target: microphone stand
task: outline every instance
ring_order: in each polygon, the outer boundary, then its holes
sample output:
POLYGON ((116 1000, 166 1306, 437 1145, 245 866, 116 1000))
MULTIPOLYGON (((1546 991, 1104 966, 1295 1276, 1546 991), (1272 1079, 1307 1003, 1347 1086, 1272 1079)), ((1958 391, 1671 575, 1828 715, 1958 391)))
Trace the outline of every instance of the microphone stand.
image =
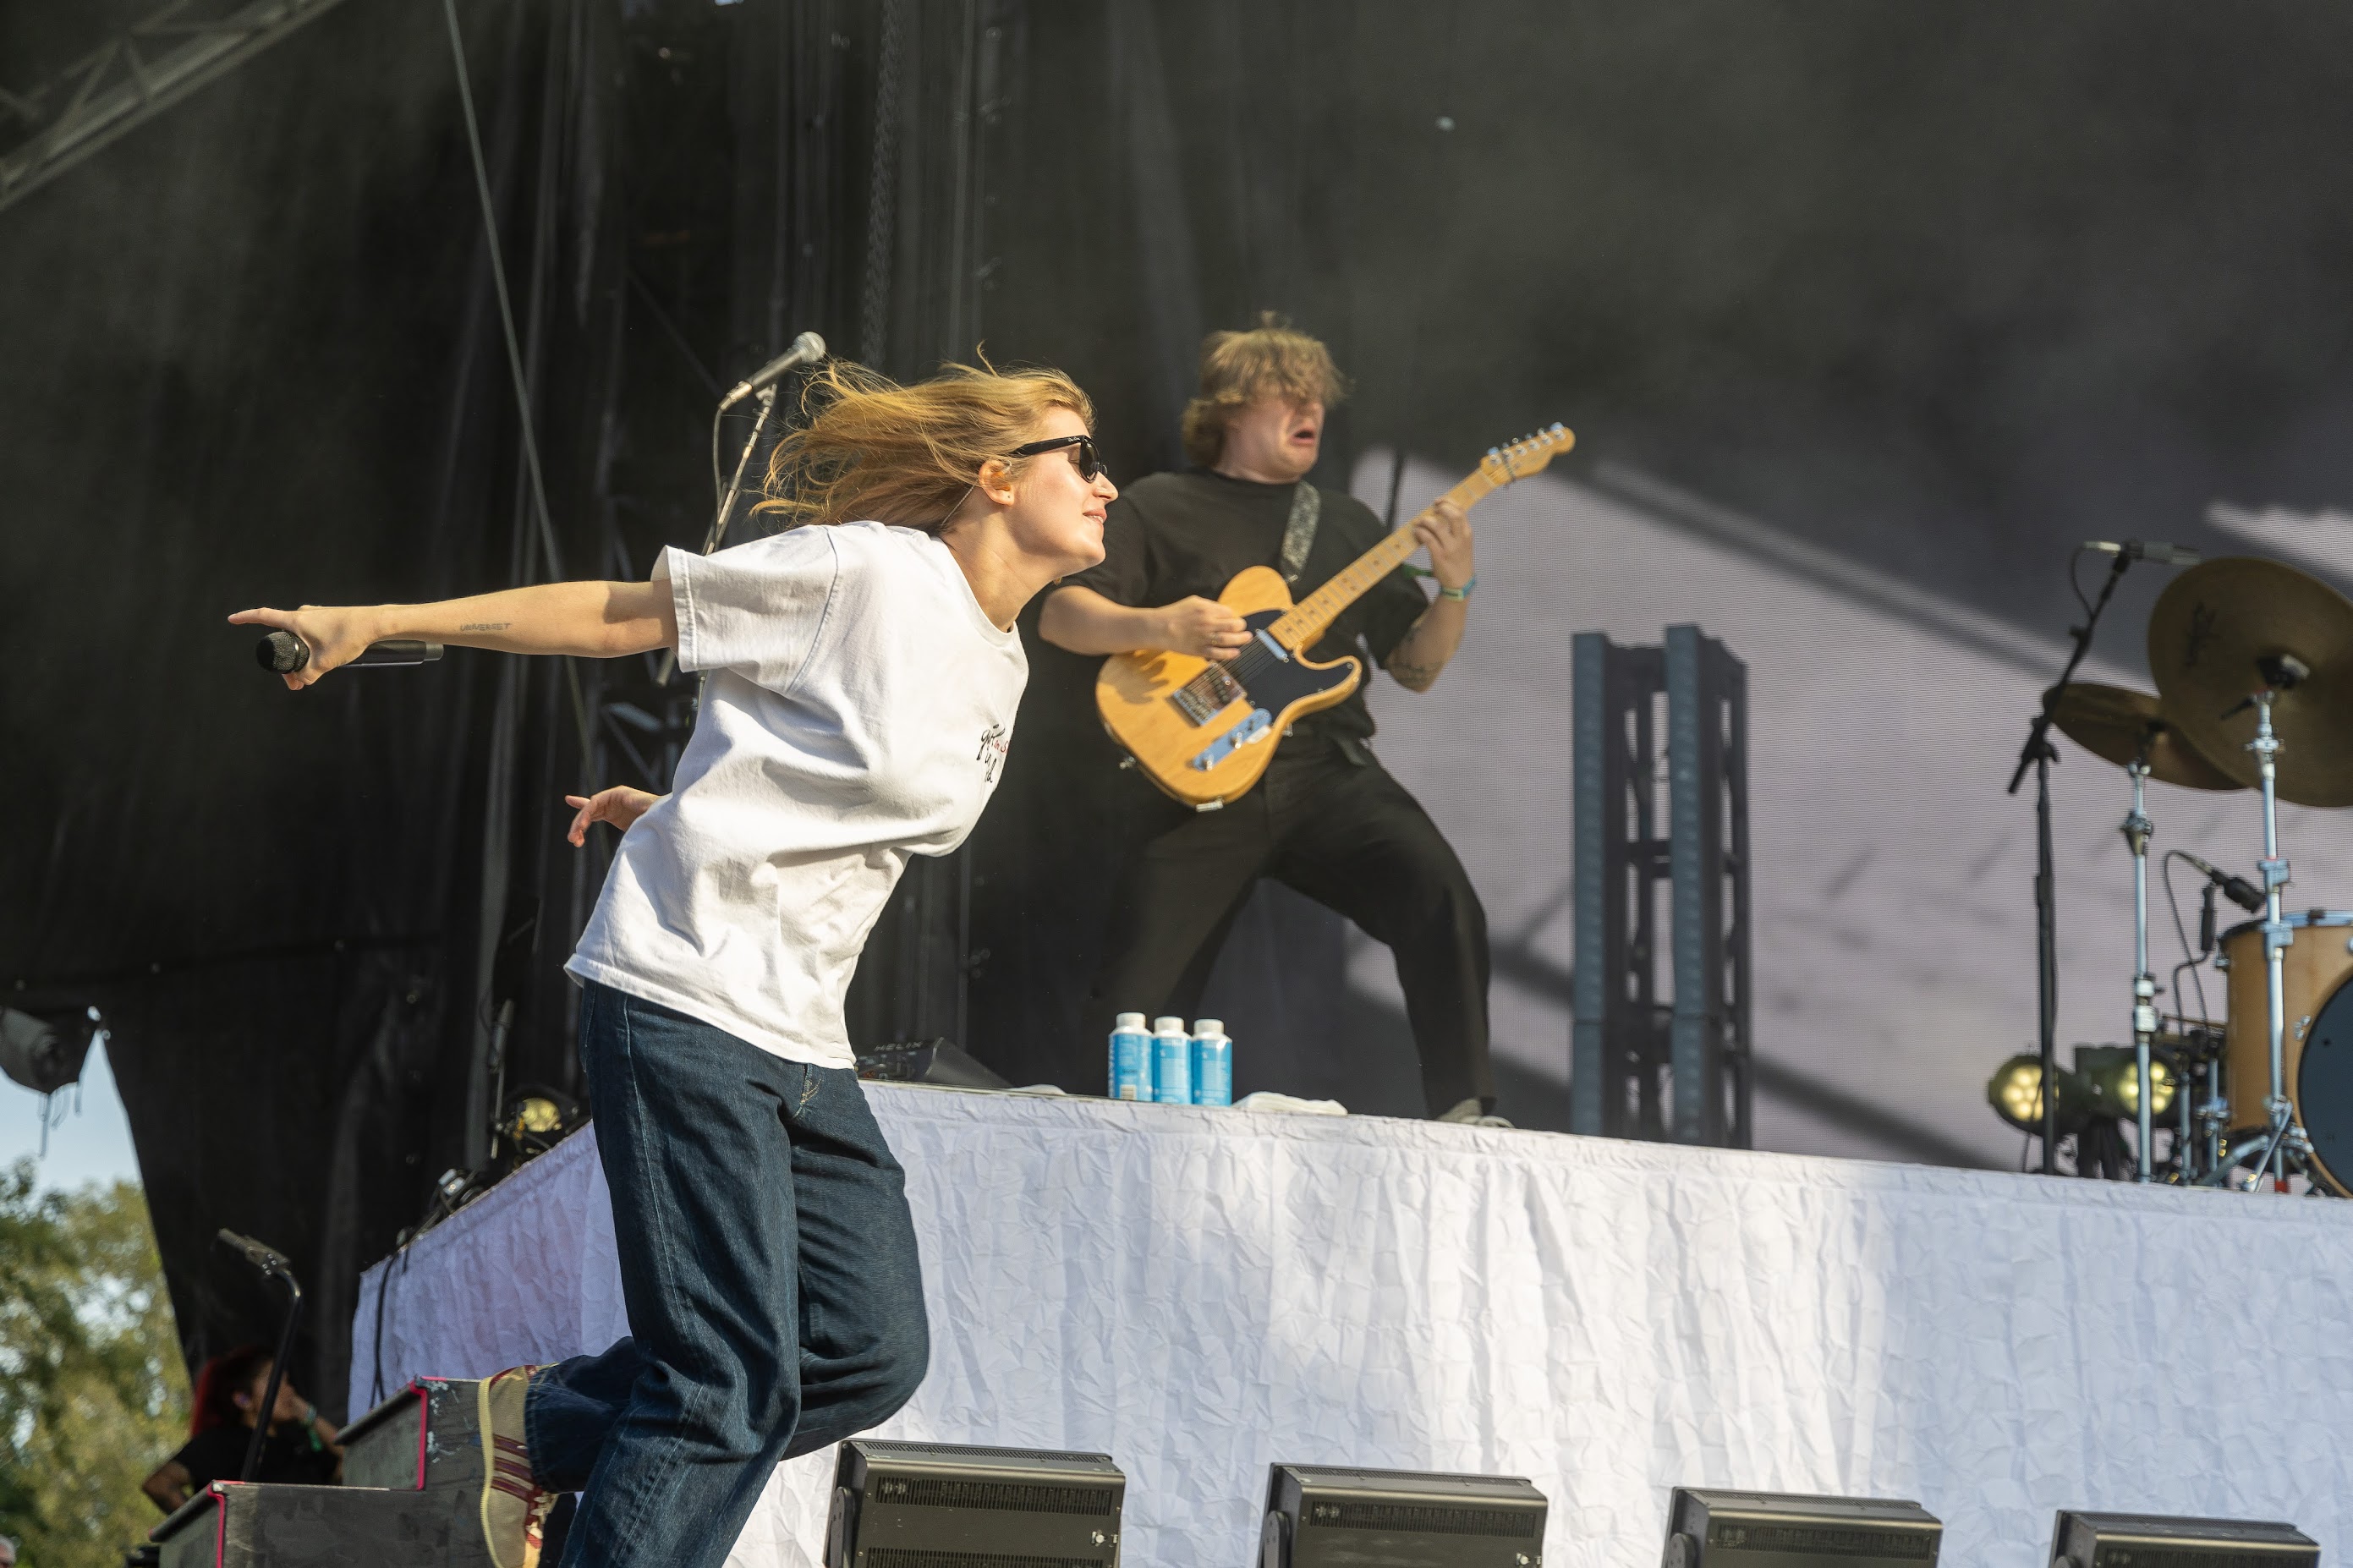
MULTIPOLYGON (((774 384, 760 388, 755 395, 759 407, 757 416, 743 447, 731 479, 722 496, 702 553, 709 555, 723 544, 734 503, 739 496, 747 465, 770 417, 776 395, 774 384)), ((676 649, 666 650, 655 683, 666 688, 676 669, 676 649)), ((730 404, 723 403, 713 421, 725 414, 730 404)), ((717 448, 716 434, 714 430, 713 451, 715 479, 717 448)))
POLYGON ((252 1435, 248 1442, 239 1478, 241 1483, 250 1483, 255 1479, 274 1411, 276 1399, 293 1347, 302 1314, 303 1291, 283 1258, 275 1251, 223 1228, 216 1238, 245 1257, 249 1263, 282 1282, 289 1289, 290 1304, 252 1435))
POLYGON ((2119 551, 2084 624, 2070 630, 2074 645, 2058 680, 2044 691, 2006 793, 2017 794, 2030 767, 2037 778, 2037 868, 2035 889, 2037 922, 2042 1173, 2056 1174, 2055 1037, 2058 982, 2055 942, 2055 889, 2049 770, 2058 754, 2047 737, 2059 702, 2088 652, 2099 620, 2132 560, 2129 552, 2119 551))
POLYGON ((774 384, 759 389, 756 395, 759 409, 754 424, 745 442, 706 540, 702 553, 709 555, 723 542, 733 507, 740 492, 744 473, 750 458, 765 427, 772 412, 776 395, 774 384))

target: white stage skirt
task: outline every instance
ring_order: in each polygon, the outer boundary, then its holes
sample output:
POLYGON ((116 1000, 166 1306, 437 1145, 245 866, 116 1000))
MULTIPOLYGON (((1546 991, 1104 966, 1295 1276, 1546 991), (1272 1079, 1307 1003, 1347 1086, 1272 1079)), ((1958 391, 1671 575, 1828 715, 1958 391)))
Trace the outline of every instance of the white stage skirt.
MULTIPOLYGON (((1322 1118, 871 1085, 880 1122, 908 1171, 932 1322, 933 1361, 921 1392, 880 1436, 1110 1453, 1128 1476, 1124 1560, 1152 1568, 1235 1568, 1252 1560, 1270 1460, 1527 1476, 1552 1501, 1546 1559, 1555 1568, 1618 1568, 1657 1560, 1669 1488, 1680 1484, 1915 1499, 1947 1523, 1946 1563, 2035 1565, 2061 1507, 2287 1520, 2317 1539, 2328 1562, 2353 1539, 2353 1205, 1634 1143, 1366 1118, 1322 1118)), ((600 1349, 628 1331, 593 1128, 568 1141, 366 1276, 353 1328, 353 1411, 416 1375, 470 1376, 600 1349)), ((781 1467, 730 1561, 745 1566, 818 1564, 834 1455, 827 1451, 781 1467)))

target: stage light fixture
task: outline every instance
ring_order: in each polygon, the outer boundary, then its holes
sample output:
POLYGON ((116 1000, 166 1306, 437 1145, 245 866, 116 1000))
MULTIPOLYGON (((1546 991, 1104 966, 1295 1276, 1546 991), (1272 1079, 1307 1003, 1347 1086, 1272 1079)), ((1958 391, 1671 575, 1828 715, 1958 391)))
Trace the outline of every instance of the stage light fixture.
MULTIPOLYGON (((2138 1090, 2136 1048, 2130 1046, 2079 1046, 2074 1048, 2074 1076, 2085 1086, 2093 1102, 2093 1114, 2128 1120, 2137 1119, 2138 1090)), ((2176 1088, 2172 1064, 2162 1056, 2151 1053, 2151 1116, 2161 1118, 2172 1107, 2176 1088)))
MULTIPOLYGON (((2079 1045, 2073 1047, 2073 1068, 2059 1068, 2054 1077, 2060 1136, 2077 1134, 2094 1119, 2136 1120, 2137 1102, 2137 1071, 2134 1047, 2079 1045)), ((2038 1055, 2021 1054, 2006 1060, 1988 1082, 1988 1101, 2005 1122, 2022 1131, 2038 1134, 2042 1130, 2041 1066, 2038 1055)), ((2162 1118, 2172 1109, 2179 1088, 2179 1078, 2169 1058, 2153 1055, 2151 1064, 2151 1117, 2162 1118)))
POLYGON ((0 1006, 0 1073, 31 1091, 47 1096, 78 1081, 92 1043, 104 1035, 98 1008, 91 1006, 36 1014, 0 1006))
POLYGON ((997 1564, 1052 1563, 1059 1568, 1116 1568, 1125 1478, 1108 1456, 859 1438, 841 1444, 825 1547, 824 1568, 992 1568, 997 1564))
MULTIPOLYGON (((2037 1054, 2018 1054, 2003 1063, 1988 1084, 1988 1100, 2003 1121, 2022 1131, 2039 1134, 2042 1130, 2042 1066, 2037 1054)), ((2079 1131, 2089 1119, 2095 1100, 2090 1089, 2073 1073, 2063 1067, 2055 1068, 2054 1083, 2057 1103, 2058 1134, 2063 1137, 2079 1131)))
POLYGON ((1835 1563, 1841 1568, 1934 1568, 1941 1544, 1942 1523, 1913 1501, 1749 1492, 1714 1489, 1675 1488, 1670 1500, 1663 1568, 1799 1568, 1819 1563, 1835 1563))
POLYGON ((2317 1543, 2291 1526, 2281 1523, 2061 1510, 2056 1519, 2051 1555, 2052 1568, 2316 1568, 2320 1556, 2317 1543))
POLYGON ((559 1090, 538 1084, 523 1084, 509 1093, 493 1125, 495 1150, 509 1148, 523 1159, 534 1156, 554 1146, 587 1120, 581 1102, 559 1090))
POLYGON ((1536 1568, 1541 1563, 1547 1505, 1545 1495, 1524 1478, 1489 1477, 1276 1464, 1271 1466, 1258 1568, 1337 1568, 1377 1564, 1382 1568, 1536 1568))

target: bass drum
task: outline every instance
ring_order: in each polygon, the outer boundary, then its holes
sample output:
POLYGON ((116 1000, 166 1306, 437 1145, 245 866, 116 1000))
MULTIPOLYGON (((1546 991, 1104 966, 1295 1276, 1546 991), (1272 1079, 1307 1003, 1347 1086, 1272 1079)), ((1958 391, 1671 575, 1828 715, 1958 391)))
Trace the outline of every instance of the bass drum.
MULTIPOLYGON (((2283 1066, 2287 1089, 2297 1120, 2313 1142, 2316 1178, 2341 1196, 2353 1192, 2353 910, 2312 910, 2286 914, 2292 940, 2282 954, 2284 1002, 2283 1066)), ((2248 921, 2229 929, 2220 944, 2227 970, 2227 1007, 2223 1069, 2232 1142, 2240 1143, 2264 1131, 2269 1124, 2268 978, 2261 921, 2248 921)))
POLYGON ((2290 1078, 2296 1116, 2311 1141, 2315 1178, 2341 1196, 2353 1196, 2353 982, 2340 983, 2316 1014, 2290 1078))

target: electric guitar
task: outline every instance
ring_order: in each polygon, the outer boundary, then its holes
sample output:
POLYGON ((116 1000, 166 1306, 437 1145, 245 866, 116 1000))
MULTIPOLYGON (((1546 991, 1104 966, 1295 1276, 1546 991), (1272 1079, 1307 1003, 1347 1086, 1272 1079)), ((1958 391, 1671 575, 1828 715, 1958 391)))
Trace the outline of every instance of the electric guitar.
MULTIPOLYGON (((1349 655, 1319 665, 1305 657, 1339 615, 1420 547, 1410 523, 1395 531, 1296 605, 1281 574, 1267 566, 1251 567, 1231 578, 1218 601, 1241 616, 1253 639, 1242 652, 1218 662, 1167 650, 1145 650, 1107 657, 1097 679, 1098 710, 1110 734, 1161 790, 1199 810, 1216 809, 1248 792, 1262 775, 1279 738, 1294 720, 1340 703, 1356 689, 1364 674, 1361 660, 1349 655)), ((1446 492, 1464 510, 1498 489, 1539 472, 1575 442, 1573 433, 1558 425, 1489 452, 1477 469, 1446 492)))

